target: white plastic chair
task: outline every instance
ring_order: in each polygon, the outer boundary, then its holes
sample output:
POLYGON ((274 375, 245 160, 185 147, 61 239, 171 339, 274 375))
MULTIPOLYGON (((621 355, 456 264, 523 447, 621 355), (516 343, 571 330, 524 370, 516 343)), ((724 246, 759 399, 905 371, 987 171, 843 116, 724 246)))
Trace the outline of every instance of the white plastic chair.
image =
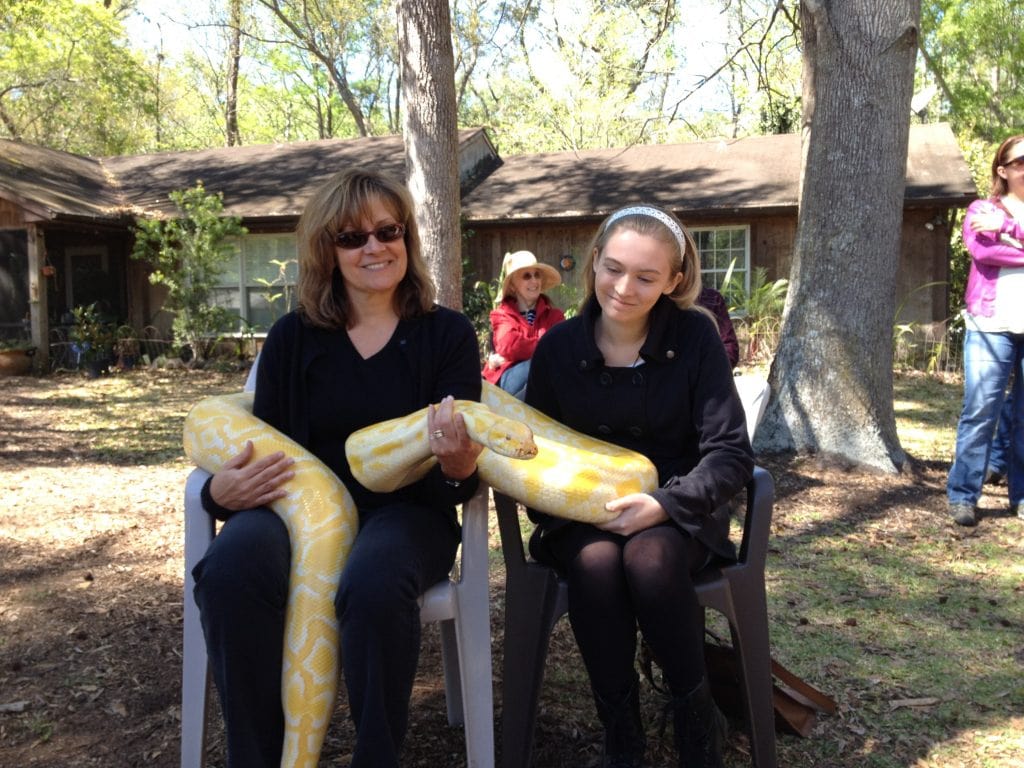
MULTIPOLYGON (((468 768, 494 768, 493 691, 489 606, 488 533, 489 488, 482 484, 476 494, 463 505, 461 557, 450 578, 432 587, 420 598, 422 623, 440 622, 448 720, 450 725, 464 725, 468 768)), ((184 554, 185 563, 184 584, 181 731, 181 768, 200 768, 204 767, 210 673, 198 608, 193 598, 194 583, 192 569, 204 555, 215 534, 215 521, 202 507, 199 496, 208 473, 196 468, 188 477, 185 489, 184 554)), ((245 390, 254 388, 254 376, 251 371, 245 390)))
POLYGON ((756 429, 764 414, 770 394, 769 382, 763 377, 750 374, 745 374, 734 377, 734 382, 743 407, 746 419, 749 440, 753 442, 756 429))

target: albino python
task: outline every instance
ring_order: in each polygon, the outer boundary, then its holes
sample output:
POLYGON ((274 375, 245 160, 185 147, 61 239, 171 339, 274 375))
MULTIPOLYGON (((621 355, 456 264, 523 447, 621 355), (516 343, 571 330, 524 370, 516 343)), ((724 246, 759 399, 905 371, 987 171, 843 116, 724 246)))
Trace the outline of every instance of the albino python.
MULTIPOLYGON (((184 423, 184 447, 189 460, 209 472, 216 472, 250 439, 258 458, 280 450, 295 459, 295 476, 284 487, 288 495, 270 506, 288 527, 292 550, 282 678, 282 702, 285 715, 285 741, 281 766, 316 766, 334 704, 338 680, 338 628, 333 604, 339 576, 358 529, 358 513, 347 490, 332 472, 304 448, 253 416, 251 393, 206 398, 192 408, 184 423)), ((477 461, 481 479, 490 486, 542 512, 586 522, 603 522, 615 516, 603 509, 606 502, 630 493, 653 490, 657 485, 657 471, 646 457, 573 431, 484 381, 482 402, 456 401, 456 410, 463 416, 470 437, 485 446, 477 461)), ((392 491, 423 476, 435 462, 430 449, 425 408, 411 414, 367 427, 352 434, 346 442, 346 454, 354 477, 367 488, 380 492, 392 491)))

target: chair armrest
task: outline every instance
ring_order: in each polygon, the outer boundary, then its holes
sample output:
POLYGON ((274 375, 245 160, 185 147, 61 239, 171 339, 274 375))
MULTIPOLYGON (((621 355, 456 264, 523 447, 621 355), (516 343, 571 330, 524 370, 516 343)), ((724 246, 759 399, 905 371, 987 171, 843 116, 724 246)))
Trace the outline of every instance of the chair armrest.
POLYGON ((742 538, 739 555, 739 562, 749 566, 759 572, 763 573, 766 562, 774 502, 774 480, 768 471, 759 466, 755 466, 752 478, 747 485, 747 499, 742 538))
POLYGON ((186 482, 184 498, 184 560, 185 572, 184 576, 186 595, 191 595, 194 585, 191 573, 192 569, 204 555, 214 537, 216 520, 204 510, 200 498, 200 492, 210 473, 196 467, 189 475, 186 482))

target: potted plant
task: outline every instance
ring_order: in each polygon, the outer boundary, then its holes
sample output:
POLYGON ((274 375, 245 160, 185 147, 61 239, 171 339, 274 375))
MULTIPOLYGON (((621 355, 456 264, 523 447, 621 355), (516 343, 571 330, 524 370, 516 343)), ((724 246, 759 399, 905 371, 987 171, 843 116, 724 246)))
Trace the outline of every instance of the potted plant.
POLYGON ((113 351, 115 336, 112 326, 101 317, 95 303, 89 305, 75 307, 73 311, 74 324, 69 331, 69 338, 72 343, 71 348, 79 365, 83 366, 88 376, 94 378, 107 371, 113 360, 113 351))
POLYGON ((118 367, 122 370, 131 370, 137 363, 140 353, 140 345, 133 328, 127 325, 122 325, 115 330, 114 355, 118 367))
POLYGON ((28 374, 31 370, 36 348, 30 342, 18 339, 12 340, 0 340, 0 376, 11 376, 28 374))

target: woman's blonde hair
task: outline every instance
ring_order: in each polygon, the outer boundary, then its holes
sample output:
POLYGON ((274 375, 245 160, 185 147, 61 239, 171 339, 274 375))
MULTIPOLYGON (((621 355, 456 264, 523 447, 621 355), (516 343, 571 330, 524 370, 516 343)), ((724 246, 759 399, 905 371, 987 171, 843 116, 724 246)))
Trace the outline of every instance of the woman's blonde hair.
POLYGON ((696 302, 701 290, 700 259, 696 244, 691 234, 675 215, 659 207, 645 204, 625 207, 612 212, 601 224, 589 247, 589 255, 584 268, 585 292, 584 303, 595 294, 595 276, 594 267, 612 235, 619 231, 626 230, 651 237, 669 246, 671 255, 669 259, 670 279, 680 273, 682 277, 669 296, 680 309, 696 309, 713 318, 712 313, 696 302))
POLYGON ((995 199, 1003 196, 1008 193, 1008 186, 1006 180, 998 174, 998 168, 1006 165, 1007 157, 1009 153, 1016 145, 1024 140, 1024 135, 1014 135, 1004 140, 999 147, 994 157, 992 164, 990 198, 995 199))
POLYGON ((310 197, 297 225, 297 239, 299 270, 297 294, 299 312, 311 325, 332 329, 347 329, 354 320, 349 297, 337 263, 335 236, 340 232, 360 226, 360 222, 368 217, 374 202, 381 202, 405 228, 404 241, 407 254, 407 269, 395 292, 395 311, 403 320, 429 312, 434 304, 435 290, 422 254, 411 195, 403 184, 381 173, 363 168, 350 168, 335 174, 310 197))

